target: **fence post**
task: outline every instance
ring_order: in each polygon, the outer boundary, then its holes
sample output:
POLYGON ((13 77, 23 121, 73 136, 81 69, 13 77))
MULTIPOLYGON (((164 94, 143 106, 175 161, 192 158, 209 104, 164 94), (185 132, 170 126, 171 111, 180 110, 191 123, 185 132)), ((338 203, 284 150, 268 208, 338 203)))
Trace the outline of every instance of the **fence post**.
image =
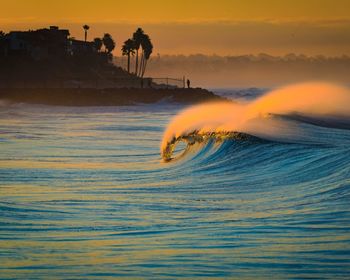
POLYGON ((183 76, 183 88, 185 88, 185 76, 183 76))

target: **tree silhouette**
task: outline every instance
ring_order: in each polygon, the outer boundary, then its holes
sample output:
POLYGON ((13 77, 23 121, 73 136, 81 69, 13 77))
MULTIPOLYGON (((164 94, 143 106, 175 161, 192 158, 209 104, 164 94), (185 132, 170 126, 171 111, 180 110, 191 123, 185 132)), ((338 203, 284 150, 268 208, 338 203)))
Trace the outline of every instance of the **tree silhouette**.
POLYGON ((129 39, 125 41, 123 46, 122 47, 122 54, 128 56, 128 61, 127 70, 129 74, 130 72, 130 56, 135 54, 135 42, 131 39, 129 39))
POLYGON ((102 39, 98 38, 95 38, 94 41, 94 46, 97 52, 98 50, 98 53, 101 49, 103 44, 102 39))
POLYGON ((136 76, 138 74, 139 60, 139 51, 141 44, 142 38, 144 34, 144 30, 143 32, 142 28, 138 28, 134 33, 132 38, 135 44, 136 54, 135 72, 136 76))
POLYGON ((87 33, 90 28, 88 25, 84 25, 83 28, 85 32, 85 43, 87 40, 87 33))
POLYGON ((146 69, 147 63, 153 51, 153 45, 150 38, 146 33, 143 37, 141 44, 143 51, 142 61, 140 73, 140 76, 143 77, 146 69))
POLYGON ((141 76, 142 72, 145 58, 145 54, 144 51, 145 51, 144 47, 146 44, 147 39, 148 35, 144 34, 142 34, 141 39, 141 54, 139 66, 138 72, 138 76, 142 77, 141 76))
POLYGON ((115 43, 115 42, 112 37, 109 33, 106 33, 102 39, 103 43, 103 45, 105 46, 105 50, 109 55, 114 49, 116 44, 115 43))

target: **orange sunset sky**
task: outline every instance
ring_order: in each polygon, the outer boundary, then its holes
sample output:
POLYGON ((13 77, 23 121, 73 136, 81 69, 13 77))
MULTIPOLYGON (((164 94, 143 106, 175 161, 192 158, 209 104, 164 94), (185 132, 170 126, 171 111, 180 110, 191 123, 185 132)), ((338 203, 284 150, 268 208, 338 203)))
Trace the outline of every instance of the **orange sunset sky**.
POLYGON ((115 55, 120 55, 120 46, 132 33, 140 25, 151 37, 155 47, 155 53, 168 54, 193 54, 197 53, 227 55, 267 53, 274 55, 281 55, 292 52, 313 55, 319 54, 332 55, 350 54, 350 1, 346 0, 203 0, 144 1, 138 0, 129 1, 107 0, 102 1, 90 0, 68 0, 55 1, 33 0, 0 0, 1 11, 0 20, 0 30, 7 32, 11 30, 23 30, 34 29, 52 25, 70 29, 71 36, 82 39, 84 34, 81 25, 86 24, 90 25, 89 38, 100 37, 107 32, 113 36, 117 43, 115 55))

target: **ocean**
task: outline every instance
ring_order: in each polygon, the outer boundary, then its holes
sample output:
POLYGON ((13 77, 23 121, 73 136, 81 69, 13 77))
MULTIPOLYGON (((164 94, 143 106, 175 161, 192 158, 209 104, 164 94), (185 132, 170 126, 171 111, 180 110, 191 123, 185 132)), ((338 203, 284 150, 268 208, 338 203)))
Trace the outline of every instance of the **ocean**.
MULTIPOLYGON (((172 160, 164 161, 161 155, 161 141, 170 121, 187 106, 165 103, 117 107, 60 107, 2 103, 0 111, 0 279, 183 279, 348 279, 350 274, 350 134, 349 119, 324 119, 276 114, 267 117, 278 129, 256 133, 251 129, 245 134, 251 137, 237 139, 229 137, 220 139, 209 138, 188 148, 182 143, 175 148, 172 160)), ((265 90, 254 89, 249 91, 221 91, 228 98, 250 101, 264 94, 265 90)))

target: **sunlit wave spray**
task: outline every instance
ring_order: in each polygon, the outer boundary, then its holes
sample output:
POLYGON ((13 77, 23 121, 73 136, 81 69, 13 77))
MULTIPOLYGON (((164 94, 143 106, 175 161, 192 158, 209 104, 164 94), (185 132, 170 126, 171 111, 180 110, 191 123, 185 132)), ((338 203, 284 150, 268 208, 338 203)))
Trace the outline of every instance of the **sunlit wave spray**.
POLYGON ((245 138, 249 135, 260 136, 277 134, 279 125, 275 124, 279 120, 269 117, 273 115, 297 115, 315 118, 331 116, 332 117, 350 118, 350 93, 349 89, 339 86, 327 83, 314 82, 293 85, 274 90, 255 100, 249 103, 243 104, 239 104, 227 101, 223 102, 217 102, 194 106, 178 114, 169 124, 164 134, 161 146, 161 154, 164 160, 170 160, 174 149, 176 145, 179 141, 183 141, 190 145, 195 143, 204 141, 209 138, 215 138, 220 139, 228 137, 239 139, 245 138))

